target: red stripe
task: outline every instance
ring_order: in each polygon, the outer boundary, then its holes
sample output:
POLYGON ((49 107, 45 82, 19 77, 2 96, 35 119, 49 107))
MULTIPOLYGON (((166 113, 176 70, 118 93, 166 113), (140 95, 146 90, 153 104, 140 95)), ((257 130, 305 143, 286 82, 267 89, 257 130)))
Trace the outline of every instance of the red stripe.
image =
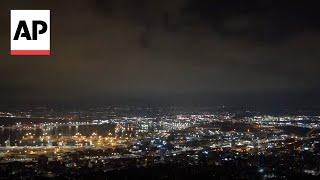
POLYGON ((50 50, 11 50, 10 54, 13 55, 50 55, 50 50))

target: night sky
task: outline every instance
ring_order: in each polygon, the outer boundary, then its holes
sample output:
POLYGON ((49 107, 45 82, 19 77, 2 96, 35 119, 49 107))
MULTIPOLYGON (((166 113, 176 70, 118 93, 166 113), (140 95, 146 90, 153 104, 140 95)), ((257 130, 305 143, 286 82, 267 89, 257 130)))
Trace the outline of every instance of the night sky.
POLYGON ((276 106, 280 104, 293 105, 318 105, 320 98, 320 70, 320 13, 318 4, 308 0, 295 2, 287 0, 240 0, 236 1, 226 0, 79 0, 75 1, 67 0, 8 0, 0 2, 0 104, 43 103, 103 103, 128 102, 210 104, 243 104, 276 106), (52 57, 13 57, 9 56, 10 42, 9 30, 10 9, 51 9, 51 33, 52 57))

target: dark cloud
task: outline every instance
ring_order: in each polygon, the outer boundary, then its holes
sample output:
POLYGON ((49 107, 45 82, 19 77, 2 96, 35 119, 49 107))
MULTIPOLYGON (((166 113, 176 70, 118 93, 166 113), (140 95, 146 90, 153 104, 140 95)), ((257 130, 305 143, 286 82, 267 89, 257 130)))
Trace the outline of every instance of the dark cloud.
POLYGON ((318 10, 316 1, 304 1, 303 3, 298 1, 280 0, 246 0, 233 2, 220 0, 215 1, 205 0, 200 3, 194 1, 194 6, 192 8, 196 14, 197 12, 207 24, 211 24, 213 28, 225 35, 243 36, 255 40, 269 42, 285 40, 294 35, 307 31, 317 31, 319 28, 319 20, 320 14, 318 10))
POLYGON ((240 1, 210 0, 204 0, 200 1, 194 0, 154 0, 156 1, 140 0, 136 1, 130 0, 96 0, 96 5, 101 14, 110 17, 117 17, 131 20, 148 27, 152 26, 159 29, 159 26, 168 30, 178 30, 182 31, 191 26, 199 25, 205 25, 213 31, 218 32, 222 35, 236 37, 242 37, 264 42, 277 42, 285 40, 294 35, 307 31, 317 31, 320 26, 319 20, 320 14, 317 7, 317 1, 306 1, 302 4, 301 2, 294 2, 287 0, 244 0, 240 1))
POLYGON ((315 103, 319 88, 318 72, 320 53, 318 43, 320 39, 319 35, 319 14, 314 3, 310 1, 296 3, 283 0, 247 0, 241 1, 211 0, 110 0, 46 1, 38 0, 22 1, 15 0, 0 3, 1 17, 0 15, 1 31, 0 93, 4 103, 25 101, 30 102, 47 102, 56 101, 63 102, 99 100, 136 98, 147 99, 159 98, 178 99, 185 98, 221 100, 220 102, 249 99, 255 97, 263 97, 267 94, 276 97, 291 99, 309 94, 308 102, 315 103), (49 57, 11 57, 7 55, 9 48, 9 9, 52 9, 52 47, 53 55, 49 57))

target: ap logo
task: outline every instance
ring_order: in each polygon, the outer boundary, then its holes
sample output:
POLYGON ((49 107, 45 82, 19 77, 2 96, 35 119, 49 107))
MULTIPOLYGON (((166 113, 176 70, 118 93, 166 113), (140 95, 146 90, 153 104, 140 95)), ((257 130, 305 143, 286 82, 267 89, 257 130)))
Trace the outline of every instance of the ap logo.
POLYGON ((50 55, 50 10, 11 10, 11 48, 10 55, 50 55))

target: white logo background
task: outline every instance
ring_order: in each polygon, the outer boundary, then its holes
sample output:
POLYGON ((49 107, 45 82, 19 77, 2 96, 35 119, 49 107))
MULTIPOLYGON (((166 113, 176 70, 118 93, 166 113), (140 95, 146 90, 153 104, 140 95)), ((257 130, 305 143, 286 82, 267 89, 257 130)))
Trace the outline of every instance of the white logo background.
POLYGON ((50 10, 11 10, 11 50, 50 50, 50 10), (20 20, 25 20, 27 24, 29 31, 29 32, 32 37, 32 21, 38 20, 46 22, 48 27, 46 32, 43 34, 38 35, 38 39, 36 40, 28 40, 24 37, 19 37, 19 40, 14 40, 14 37, 17 30, 18 25, 20 20))

